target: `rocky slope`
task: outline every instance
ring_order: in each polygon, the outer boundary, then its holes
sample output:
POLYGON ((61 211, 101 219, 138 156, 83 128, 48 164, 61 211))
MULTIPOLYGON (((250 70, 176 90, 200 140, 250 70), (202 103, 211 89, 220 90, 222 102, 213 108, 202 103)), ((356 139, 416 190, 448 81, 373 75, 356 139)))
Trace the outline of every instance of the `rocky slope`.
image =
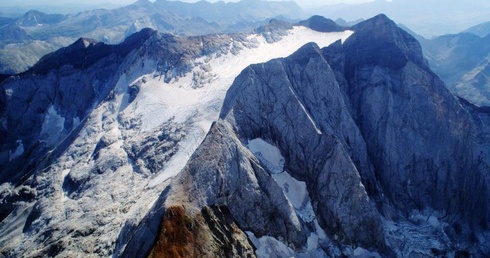
MULTIPOLYGON (((180 37, 145 29, 129 37, 120 45, 108 45, 84 38, 67 47, 45 56, 27 72, 9 78, 1 83, 0 106, 1 117, 0 172, 0 253, 6 257, 25 256, 118 256, 138 248, 125 248, 130 241, 136 239, 134 229, 149 219, 141 219, 152 206, 158 207, 161 203, 158 196, 169 189, 170 178, 177 174, 206 135, 212 122, 217 119, 226 91, 240 71, 251 64, 289 55, 304 44, 312 42, 325 46, 340 39, 344 40, 353 33, 349 31, 327 33, 315 31, 303 26, 294 26, 274 21, 250 34, 224 34, 189 37, 180 37)), ((183 216, 178 204, 174 211, 183 219, 196 222, 196 228, 191 224, 183 239, 193 232, 214 236, 208 241, 198 241, 212 247, 197 251, 208 254, 220 254, 221 246, 240 241, 225 253, 250 253, 251 245, 245 234, 236 226, 225 207, 216 206, 201 210, 191 216, 183 216), (236 234, 229 235, 228 229, 236 229, 236 234)), ((162 208, 149 214, 156 218, 174 216, 162 208)), ((154 236, 149 235, 140 239, 147 242, 137 246, 151 248, 154 236)), ((151 222, 147 227, 158 230, 158 223, 151 222)), ((180 225, 181 220, 169 225, 180 225)), ((181 250, 189 250, 184 244, 181 250)), ((162 242, 167 243, 164 233, 162 242)))
MULTIPOLYGON (((307 44, 289 57, 249 66, 241 72, 228 91, 219 118, 180 174, 173 181, 170 189, 162 195, 155 210, 167 210, 182 204, 189 216, 209 207, 226 205, 238 227, 247 234, 256 248, 256 256, 271 257, 296 256, 300 257, 323 256, 383 257, 488 256, 490 251, 488 244, 489 192, 488 111, 474 106, 453 96, 429 68, 422 55, 421 47, 415 39, 382 14, 352 27, 355 33, 344 42, 321 48, 314 44, 307 44)), ((161 217, 152 212, 136 230, 129 248, 140 246, 143 236, 155 235, 157 248, 173 248, 174 244, 161 244, 161 237, 147 225, 160 222, 161 217)), ((149 250, 141 247, 137 252, 144 254, 149 250)), ((165 218, 160 227, 165 227, 165 218)))

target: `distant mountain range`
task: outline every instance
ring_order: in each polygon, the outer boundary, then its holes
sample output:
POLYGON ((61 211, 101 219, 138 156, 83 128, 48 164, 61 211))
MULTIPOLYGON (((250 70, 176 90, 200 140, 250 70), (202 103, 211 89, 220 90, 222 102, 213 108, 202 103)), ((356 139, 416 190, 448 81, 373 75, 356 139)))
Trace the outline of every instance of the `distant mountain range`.
POLYGON ((430 39, 426 39, 418 35, 415 35, 420 42, 424 51, 424 55, 433 70, 446 84, 449 89, 457 95, 477 105, 490 106, 490 23, 486 22, 472 27, 458 34, 449 34, 430 39))
POLYGON ((224 33, 251 30, 266 22, 271 18, 280 16, 284 19, 293 19, 301 17, 303 13, 300 7, 293 2, 280 2, 256 0, 246 0, 234 3, 212 3, 204 1, 193 3, 159 0, 153 3, 147 0, 141 0, 131 5, 112 10, 101 9, 83 12, 73 15, 47 14, 37 11, 30 11, 18 19, 0 18, 0 73, 9 74, 25 71, 37 61, 43 55, 74 42, 77 38, 84 37, 92 38, 107 43, 116 43, 120 42, 129 35, 147 27, 163 32, 167 32, 179 35, 199 35, 213 33, 224 33))
POLYGON ((437 0, 376 0, 360 4, 349 4, 327 5, 304 10, 306 11, 334 19, 341 18, 347 20, 356 20, 361 18, 365 19, 370 17, 379 13, 384 13, 398 22, 406 25, 418 33, 428 38, 449 33, 457 33, 469 27, 479 23, 486 22, 490 16, 490 2, 483 0, 470 0, 463 2, 456 0, 441 1, 437 0))

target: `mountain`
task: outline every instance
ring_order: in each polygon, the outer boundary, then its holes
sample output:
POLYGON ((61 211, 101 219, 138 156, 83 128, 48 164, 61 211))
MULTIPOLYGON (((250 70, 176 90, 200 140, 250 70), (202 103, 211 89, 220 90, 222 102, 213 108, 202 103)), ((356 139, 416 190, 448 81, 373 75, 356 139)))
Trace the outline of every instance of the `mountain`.
MULTIPOLYGON (((304 44, 314 42, 324 46, 350 35, 351 31, 325 33, 275 20, 249 34, 220 34, 186 37, 160 33, 150 29, 145 29, 128 37, 122 44, 110 45, 85 38, 80 39, 71 45, 43 57, 39 62, 26 72, 9 78, 1 83, 0 106, 1 117, 0 178, 0 252, 5 256, 57 256, 82 256, 88 253, 98 256, 107 256, 124 252, 126 244, 133 236, 124 237, 126 230, 138 225, 143 217, 170 183, 170 179, 181 170, 190 156, 205 137, 213 121, 217 118, 226 91, 240 71, 252 63, 258 63, 289 55, 304 44)), ((203 215, 224 216, 218 210, 212 209, 203 215)))
POLYGON ((131 34, 147 27, 160 31, 181 35, 198 35, 216 33, 249 31, 265 23, 271 18, 278 16, 296 18, 300 17, 302 13, 300 8, 292 2, 274 2, 255 0, 233 3, 211 3, 203 1, 193 4, 174 1, 157 1, 153 3, 147 0, 141 0, 131 5, 111 10, 98 9, 71 15, 45 14, 38 11, 31 11, 0 28, 0 73, 12 74, 22 72, 26 70, 39 60, 41 56, 67 45, 81 37, 92 38, 99 41, 112 44, 118 43, 131 34))
POLYGON ((487 36, 490 35, 490 22, 487 22, 483 23, 473 26, 463 32, 475 34, 476 35, 482 37, 482 38, 487 36))
POLYGON ((275 19, 251 33, 180 36, 144 29, 114 46, 85 38, 44 57, 27 72, 6 79, 0 85, 0 140, 0 254, 8 257, 27 256, 204 257, 453 257, 485 257, 490 255, 489 237, 490 111, 451 94, 424 58, 420 43, 384 15, 378 15, 343 31, 329 31, 331 21, 316 17, 295 25, 275 19))
POLYGON ((262 20, 279 16, 287 17, 291 19, 298 18, 302 18, 303 14, 301 8, 293 1, 273 1, 251 0, 244 0, 237 2, 224 2, 222 1, 214 3, 203 1, 199 1, 195 3, 189 3, 177 1, 158 0, 153 3, 156 9, 165 10, 169 10, 179 16, 186 17, 199 17, 209 21, 220 23, 228 24, 232 22, 253 21, 262 20))
POLYGON ((325 32, 334 31, 341 31, 345 30, 349 26, 343 26, 339 25, 335 22, 329 19, 325 18, 321 16, 315 15, 306 20, 300 22, 297 24, 302 25, 311 28, 318 31, 327 31, 325 32))
POLYGON ((490 35, 483 37, 470 33, 465 32, 457 34, 450 34, 430 39, 419 39, 424 49, 424 54, 428 60, 433 71, 437 73, 452 92, 480 106, 490 105, 490 84, 487 78, 490 55, 490 35))

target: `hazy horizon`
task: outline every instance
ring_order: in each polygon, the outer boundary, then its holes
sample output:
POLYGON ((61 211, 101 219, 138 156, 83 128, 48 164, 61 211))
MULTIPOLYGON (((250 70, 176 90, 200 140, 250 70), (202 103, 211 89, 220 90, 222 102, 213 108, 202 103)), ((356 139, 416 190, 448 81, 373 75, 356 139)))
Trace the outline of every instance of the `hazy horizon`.
MULTIPOLYGON (((463 3, 459 0, 449 0, 442 2, 437 0, 315 0, 296 0, 295 2, 309 15, 318 14, 334 20, 341 18, 347 21, 352 21, 360 19, 366 19, 380 13, 385 13, 397 23, 401 23, 424 37, 431 37, 451 33, 458 33, 470 27, 490 20, 490 1, 484 0, 469 0, 463 3)), ((0 16, 12 17, 18 17, 30 10, 35 9, 47 13, 55 13, 72 14, 97 8, 111 9, 128 5, 138 0, 63 0, 54 1, 46 0, 11 0, 0 2, 0 16)), ((196 2, 201 0, 180 0, 184 2, 196 2)), ((218 2, 218 0, 205 0, 209 2, 218 2)), ((227 1, 224 2, 237 2, 238 0, 227 1)), ((274 2, 283 0, 270 0, 274 2)))
MULTIPOLYGON (((121 5, 126 5, 131 4, 138 1, 136 0, 73 0, 59 0, 55 2, 48 0, 9 0, 11 1, 0 2, 0 6, 6 6, 10 7, 15 6, 37 6, 41 5, 50 6, 77 5, 102 5, 106 4, 121 5)), ((333 5, 343 3, 348 4, 352 4, 370 2, 375 1, 373 0, 310 0, 296 0, 295 2, 302 7, 305 6, 314 6, 333 5)), ((185 2, 197 2, 202 0, 179 0, 185 2)), ((210 2, 218 2, 223 0, 204 0, 210 2)), ((227 0, 223 2, 236 2, 240 0, 227 0)), ((293 1, 291 0, 269 0, 272 1, 293 1)), ((156 0, 149 0, 153 2, 156 0)))

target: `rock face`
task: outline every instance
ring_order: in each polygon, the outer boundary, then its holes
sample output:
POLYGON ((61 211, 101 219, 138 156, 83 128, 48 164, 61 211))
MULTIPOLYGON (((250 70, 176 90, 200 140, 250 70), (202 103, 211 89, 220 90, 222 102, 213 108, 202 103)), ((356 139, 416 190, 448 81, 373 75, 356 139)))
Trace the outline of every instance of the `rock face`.
POLYGON ((488 113, 454 97, 426 64, 419 43, 382 14, 352 27, 355 33, 343 43, 339 42, 323 49, 309 43, 289 57, 249 66, 235 80, 228 92, 219 119, 174 182, 163 207, 182 202, 197 210, 214 205, 227 206, 239 227, 247 233, 256 247, 258 256, 278 255, 286 249, 282 255, 354 255, 371 250, 371 255, 410 257, 471 254, 477 256, 488 256, 489 191, 488 113), (305 216, 306 206, 295 205, 300 192, 295 185, 302 185, 307 196, 302 202, 311 205, 312 216, 305 216), (289 194, 292 188, 297 196, 289 194))
POLYGON ((162 228, 160 229, 158 237, 148 257, 200 257, 204 256, 209 257, 255 257, 254 251, 245 233, 239 229, 230 216, 229 211, 226 207, 206 207, 202 209, 201 213, 191 216, 187 215, 185 209, 180 206, 172 206, 167 209, 162 220, 162 228))

